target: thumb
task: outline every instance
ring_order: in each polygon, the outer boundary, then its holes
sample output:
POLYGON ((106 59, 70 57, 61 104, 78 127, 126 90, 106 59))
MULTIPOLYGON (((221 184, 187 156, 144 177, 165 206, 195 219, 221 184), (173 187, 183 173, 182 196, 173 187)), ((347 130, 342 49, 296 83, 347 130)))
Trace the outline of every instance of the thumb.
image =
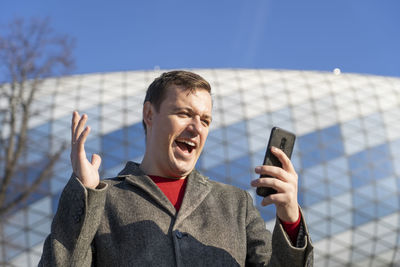
POLYGON ((92 154, 91 163, 96 169, 99 169, 101 162, 101 157, 97 154, 92 154))

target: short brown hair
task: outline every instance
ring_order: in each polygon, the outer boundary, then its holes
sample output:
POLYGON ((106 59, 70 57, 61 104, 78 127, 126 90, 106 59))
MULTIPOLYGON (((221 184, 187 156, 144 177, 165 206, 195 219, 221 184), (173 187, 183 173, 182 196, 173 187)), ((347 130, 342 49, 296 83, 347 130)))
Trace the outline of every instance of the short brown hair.
MULTIPOLYGON (((176 70, 163 73, 151 83, 146 92, 144 103, 148 101, 154 106, 157 112, 159 112, 162 101, 166 98, 166 92, 169 86, 173 85, 182 86, 186 90, 190 90, 203 89, 211 94, 211 86, 204 78, 199 75, 192 72, 179 70, 176 70)), ((145 132, 147 131, 146 126, 143 119, 142 121, 145 132)))

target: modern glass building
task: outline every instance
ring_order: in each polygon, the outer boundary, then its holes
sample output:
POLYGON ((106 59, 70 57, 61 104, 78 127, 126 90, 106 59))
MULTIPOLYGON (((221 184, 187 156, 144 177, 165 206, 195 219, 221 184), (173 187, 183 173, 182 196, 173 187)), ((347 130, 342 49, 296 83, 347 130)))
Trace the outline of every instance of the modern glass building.
MULTIPOLYGON (((292 159, 299 176, 299 201, 304 211, 315 247, 315 266, 393 266, 400 263, 400 179, 400 79, 381 76, 304 71, 233 69, 200 69, 195 71, 208 80, 213 87, 213 121, 207 142, 196 168, 212 179, 237 186, 251 192, 268 228, 272 229, 275 217, 274 207, 260 207, 260 200, 248 183, 257 176, 253 172, 254 167, 261 164, 271 128, 276 125, 296 133, 297 139, 292 159)), ((23 160, 30 167, 14 181, 15 190, 29 181, 31 174, 39 170, 46 160, 47 152, 57 149, 62 142, 69 142, 71 114, 74 109, 87 114, 92 131, 86 147, 88 153, 99 153, 102 157, 102 177, 112 177, 120 171, 127 160, 140 161, 144 152, 144 134, 141 122, 142 105, 146 88, 163 71, 134 71, 111 73, 80 75, 47 80, 37 96, 35 107, 38 115, 31 119, 29 149, 23 160)), ((11 266, 36 266, 40 257, 44 239, 49 234, 51 221, 56 210, 59 196, 71 173, 68 148, 57 163, 52 179, 46 182, 27 202, 27 206, 19 209, 6 218, 1 218, 0 239, 0 261, 11 266)))

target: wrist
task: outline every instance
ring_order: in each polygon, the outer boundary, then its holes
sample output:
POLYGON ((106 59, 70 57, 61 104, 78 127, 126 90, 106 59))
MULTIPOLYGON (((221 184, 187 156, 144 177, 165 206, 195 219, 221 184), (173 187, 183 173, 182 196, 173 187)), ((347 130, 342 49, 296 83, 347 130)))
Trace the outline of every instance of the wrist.
POLYGON ((100 180, 94 181, 89 180, 89 182, 87 179, 83 179, 77 175, 76 174, 74 171, 72 175, 81 183, 83 187, 91 189, 102 189, 97 187, 101 186, 100 185, 100 180))
POLYGON ((85 186, 84 187, 91 189, 100 189, 98 188, 100 185, 100 181, 99 183, 87 182, 86 183, 84 182, 81 183, 85 186))
POLYGON ((285 222, 280 219, 280 222, 283 228, 289 237, 290 241, 291 241, 292 245, 295 245, 297 240, 301 222, 301 213, 299 213, 299 216, 297 221, 288 223, 289 222, 285 222))
POLYGON ((289 208, 287 208, 277 209, 277 215, 280 220, 286 223, 293 223, 297 222, 300 218, 300 213, 299 206, 297 205, 289 208))

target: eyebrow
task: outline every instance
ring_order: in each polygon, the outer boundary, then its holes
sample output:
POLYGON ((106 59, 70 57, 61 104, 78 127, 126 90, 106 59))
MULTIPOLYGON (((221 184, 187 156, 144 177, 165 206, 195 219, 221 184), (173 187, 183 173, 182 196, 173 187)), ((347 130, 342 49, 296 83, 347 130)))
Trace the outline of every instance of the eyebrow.
MULTIPOLYGON (((184 110, 190 112, 191 114, 195 114, 194 110, 192 108, 188 107, 177 107, 173 109, 174 112, 178 112, 184 110)), ((211 123, 212 121, 212 116, 206 114, 200 117, 202 118, 209 119, 211 123)))

